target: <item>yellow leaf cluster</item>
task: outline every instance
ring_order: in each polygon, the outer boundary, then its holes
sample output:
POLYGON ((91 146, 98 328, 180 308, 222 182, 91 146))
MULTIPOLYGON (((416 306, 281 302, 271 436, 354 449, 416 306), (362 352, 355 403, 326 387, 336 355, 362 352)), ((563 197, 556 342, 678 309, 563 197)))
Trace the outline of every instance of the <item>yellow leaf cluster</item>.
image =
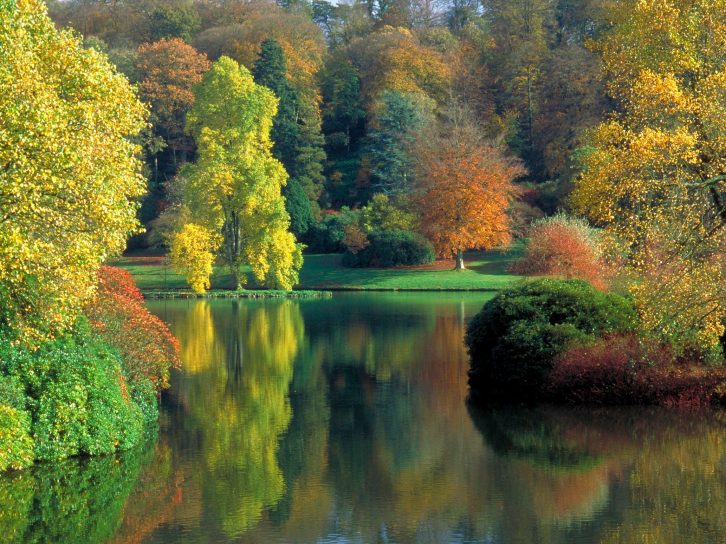
POLYGON ((43 3, 37 0, 0 1, 0 297, 3 307, 2 323, 27 341, 37 341, 69 326, 92 291, 98 266, 110 255, 124 250, 126 237, 137 229, 135 200, 145 191, 145 181, 140 174, 139 148, 130 139, 143 129, 147 113, 124 76, 118 74, 102 53, 83 48, 79 37, 68 31, 58 31, 48 17, 43 3))
POLYGON ((210 277, 213 270, 214 258, 214 252, 219 244, 213 233, 204 227, 193 223, 187 223, 177 232, 172 235, 171 242, 170 261, 175 270, 185 275, 187 282, 195 292, 202 293, 210 288, 210 277))
POLYGON ((646 327, 667 338, 697 343, 705 347, 717 347, 726 314, 724 255, 726 251, 726 131, 722 128, 726 112, 726 66, 723 61, 726 48, 726 0, 641 0, 631 3, 615 3, 610 13, 612 28, 595 46, 601 53, 609 79, 608 90, 620 111, 593 131, 583 169, 572 197, 574 206, 608 231, 610 239, 616 242, 634 279, 631 289, 646 327))

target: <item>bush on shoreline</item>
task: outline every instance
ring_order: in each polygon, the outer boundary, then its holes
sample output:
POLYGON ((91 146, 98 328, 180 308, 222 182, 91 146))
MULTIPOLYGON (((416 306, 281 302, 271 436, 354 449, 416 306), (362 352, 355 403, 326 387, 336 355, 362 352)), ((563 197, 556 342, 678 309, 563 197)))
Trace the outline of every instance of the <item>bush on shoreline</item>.
POLYGON ((620 405, 703 406, 726 403, 726 368, 720 365, 708 365, 698 351, 683 352, 674 345, 643 335, 639 328, 636 313, 630 301, 617 295, 603 293, 581 280, 562 280, 545 279, 523 283, 504 291, 487 303, 469 324, 466 340, 471 358, 470 381, 473 399, 500 401, 542 401, 571 404, 620 405))
POLYGON ((553 216, 535 221, 531 226, 523 257, 512 266, 512 271, 519 274, 534 276, 547 276, 583 279, 598 289, 604 290, 608 282, 609 271, 606 266, 597 231, 584 220, 560 213, 553 216))
POLYGON ((350 267, 387 267, 428 264, 435 260, 435 253, 432 244, 419 234, 409 231, 395 230, 374 231, 368 235, 369 244, 354 253, 350 250, 345 253, 343 259, 343 265, 350 267))
POLYGON ((606 334, 631 332, 636 327, 637 317, 631 303, 619 295, 602 293, 582 280, 541 279, 527 282, 503 291, 485 305, 479 314, 472 319, 467 330, 466 341, 471 359, 470 382, 473 392, 526 400, 542 398, 555 357, 574 345, 585 345, 606 334))
POLYGON ((156 391, 168 387, 169 372, 170 366, 179 366, 179 343, 162 320, 150 313, 143 304, 144 298, 128 271, 116 267, 104 266, 99 270, 99 284, 97 296, 92 303, 85 308, 85 312, 96 332, 120 353, 129 380, 134 386, 141 385, 148 380, 156 391))
MULTIPOLYGON (((16 384, 14 406, 3 403, 6 415, 15 416, 10 435, 4 437, 2 448, 20 452, 0 468, 22 468, 34 461, 57 460, 72 456, 105 454, 127 449, 136 444, 142 436, 143 426, 142 411, 130 393, 120 359, 113 349, 92 333, 87 323, 81 319, 71 332, 43 344, 35 350, 15 345, 6 339, 0 339, 0 375, 3 382, 16 384), (26 449, 28 436, 32 440, 32 456, 26 449), (28 435, 18 431, 29 421, 28 435)), ((9 428, 1 425, 3 436, 9 428)))
POLYGON ((168 386, 169 367, 178 362, 178 343, 166 326, 143 306, 143 298, 127 271, 103 266, 99 273, 98 295, 85 309, 87 317, 81 317, 70 331, 35 348, 19 343, 8 332, 0 333, 0 470, 24 468, 36 461, 57 460, 73 456, 107 454, 128 449, 140 442, 146 425, 158 418, 157 392, 168 386))
POLYGON ((672 406, 706 406, 726 400, 726 369, 691 363, 676 357, 672 346, 639 338, 633 334, 612 336, 600 339, 590 345, 573 347, 556 357, 547 385, 547 397, 553 400, 566 403, 614 405, 633 404, 672 406))

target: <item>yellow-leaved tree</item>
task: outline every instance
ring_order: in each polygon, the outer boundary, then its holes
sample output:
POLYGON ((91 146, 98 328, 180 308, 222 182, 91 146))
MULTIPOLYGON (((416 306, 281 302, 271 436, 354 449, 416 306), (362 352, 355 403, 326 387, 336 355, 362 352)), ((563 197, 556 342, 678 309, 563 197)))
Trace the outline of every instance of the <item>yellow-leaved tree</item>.
POLYGON ((187 118, 187 126, 198 146, 198 162, 185 166, 180 175, 182 198, 181 222, 184 226, 171 236, 171 257, 173 266, 185 274, 190 285, 198 292, 208 288, 213 258, 218 256, 229 270, 238 289, 245 284, 244 266, 249 266, 258 282, 269 287, 289 290, 298 280, 298 272, 302 264, 302 248, 289 231, 290 220, 281 191, 288 177, 282 165, 271 153, 270 129, 277 110, 277 99, 268 88, 255 84, 249 71, 228 57, 222 57, 215 63, 197 88, 195 103, 187 118))
POLYGON ((64 329, 74 321, 84 301, 92 294, 98 267, 109 255, 124 250, 126 237, 137 228, 135 199, 145 192, 138 146, 129 140, 143 129, 147 113, 124 76, 118 73, 101 53, 82 47, 81 38, 69 31, 57 31, 41 0, 0 0, 0 327, 9 330, 20 340, 35 343, 64 329))
POLYGON ((610 29, 595 45, 600 51, 609 80, 608 92, 618 105, 618 112, 592 132, 592 146, 584 154, 584 168, 573 194, 574 205, 605 229, 619 249, 634 280, 630 287, 645 326, 654 334, 684 346, 695 345, 717 352, 726 312, 726 130, 726 0, 640 0, 636 2, 615 2, 610 12, 610 29))

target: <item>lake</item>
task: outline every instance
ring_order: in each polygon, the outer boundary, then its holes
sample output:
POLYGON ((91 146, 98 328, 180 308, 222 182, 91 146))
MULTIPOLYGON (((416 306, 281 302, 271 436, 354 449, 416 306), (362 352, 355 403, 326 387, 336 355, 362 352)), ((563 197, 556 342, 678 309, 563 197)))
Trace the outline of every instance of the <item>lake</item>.
POLYGON ((0 477, 0 542, 95 543, 480 543, 612 543, 675 544, 726 543, 726 412, 652 409, 476 408, 467 405, 467 355, 462 341, 466 324, 490 295, 483 293, 340 293, 327 300, 150 300, 149 309, 168 322, 181 343, 183 367, 162 399, 160 429, 144 447, 118 456, 66 461, 0 477))

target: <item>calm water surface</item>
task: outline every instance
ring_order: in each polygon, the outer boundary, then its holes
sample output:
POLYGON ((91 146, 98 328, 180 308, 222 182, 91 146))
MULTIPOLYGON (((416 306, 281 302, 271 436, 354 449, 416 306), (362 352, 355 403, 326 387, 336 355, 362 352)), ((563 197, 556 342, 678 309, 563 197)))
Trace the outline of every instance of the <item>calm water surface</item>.
POLYGON ((168 322, 182 344, 183 371, 174 375, 171 388, 164 397, 160 431, 146 447, 117 457, 70 461, 0 478, 0 542, 97 543, 258 543, 295 542, 328 543, 561 543, 726 544, 726 413, 713 411, 516 409, 474 410, 466 405, 466 355, 462 342, 466 322, 485 302, 487 294, 340 294, 329 300, 289 301, 150 301, 149 308, 168 322))

